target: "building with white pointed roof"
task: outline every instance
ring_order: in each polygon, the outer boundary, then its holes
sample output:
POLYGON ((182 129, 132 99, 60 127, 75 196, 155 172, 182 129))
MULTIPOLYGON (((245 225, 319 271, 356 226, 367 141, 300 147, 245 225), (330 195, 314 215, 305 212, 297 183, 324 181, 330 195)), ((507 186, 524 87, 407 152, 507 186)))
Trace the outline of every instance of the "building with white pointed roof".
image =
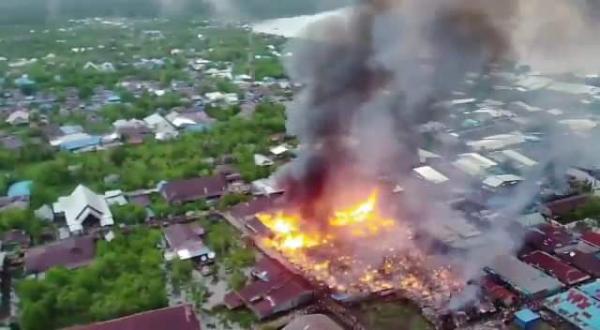
POLYGON ((102 227, 114 225, 113 217, 108 204, 103 196, 97 194, 83 185, 79 185, 69 196, 59 197, 58 201, 53 206, 54 214, 63 215, 70 232, 82 232, 85 227, 101 226, 102 227))

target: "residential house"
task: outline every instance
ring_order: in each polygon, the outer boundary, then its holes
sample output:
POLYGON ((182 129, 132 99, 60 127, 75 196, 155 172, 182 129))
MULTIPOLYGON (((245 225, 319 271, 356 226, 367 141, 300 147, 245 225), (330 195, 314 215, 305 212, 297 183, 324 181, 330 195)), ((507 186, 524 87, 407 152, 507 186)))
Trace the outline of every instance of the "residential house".
POLYGON ((26 251, 25 255, 24 268, 26 274, 41 274, 54 267, 64 267, 68 269, 76 269, 90 264, 94 259, 96 248, 95 239, 91 236, 86 236, 82 237, 74 237, 54 242, 46 245, 34 247, 26 251))
POLYGON ((202 111, 180 112, 173 111, 164 117, 176 127, 176 128, 181 129, 183 128, 187 130, 189 128, 207 129, 214 123, 214 119, 210 118, 206 113, 202 111))
POLYGON ((290 272, 278 262, 265 256, 257 264, 254 268, 251 273, 253 280, 252 282, 240 290, 231 292, 226 295, 224 299, 224 304, 230 309, 235 309, 245 306, 251 310, 260 320, 265 319, 280 313, 288 311, 310 302, 314 296, 314 291, 304 279, 290 272))
POLYGON ((170 260, 177 258, 184 260, 195 259, 204 264, 213 262, 216 254, 205 245, 201 238, 204 234, 204 229, 198 225, 192 224, 176 224, 166 228, 164 231, 164 237, 167 244, 167 249, 165 253, 165 259, 170 260))
POLYGON ((220 198, 227 190, 227 182, 223 175, 215 175, 217 176, 206 177, 202 177, 172 181, 163 184, 159 187, 159 191, 165 200, 171 204, 181 204, 196 201, 202 199, 213 199, 220 198))
POLYGON ((35 81, 31 80, 27 74, 23 74, 22 76, 16 79, 15 80, 14 82, 17 87, 21 88, 25 88, 32 87, 35 85, 35 81))
POLYGON ((13 126, 16 126, 29 124, 29 112, 25 110, 18 110, 13 112, 12 112, 5 121, 7 123, 13 126))
POLYGON ((22 139, 20 137, 13 135, 8 135, 6 136, 0 137, 0 144, 3 148, 14 151, 18 150, 24 147, 24 143, 22 139))
POLYGON ((253 181, 251 184, 251 189, 252 193, 256 196, 267 195, 265 196, 272 195, 276 195, 284 192, 284 188, 277 184, 276 180, 272 177, 269 178, 266 178, 253 181))
POLYGON ((133 120, 118 120, 113 123, 113 125, 115 128, 115 132, 120 135, 121 139, 125 142, 131 144, 141 144, 147 138, 152 135, 152 130, 147 126, 145 121, 141 120, 131 119, 133 120))
POLYGON ((209 92, 211 93, 206 93, 204 96, 207 102, 207 103, 212 104, 218 104, 216 103, 227 105, 235 105, 239 103, 239 96, 235 93, 209 92))
POLYGON ((8 231, 2 235, 2 251, 12 251, 19 250, 23 251, 27 249, 31 245, 32 241, 31 236, 23 230, 13 229, 8 231))
POLYGON ((0 197, 0 211, 4 211, 10 209, 27 209, 29 206, 29 196, 20 196, 12 197, 7 196, 3 197, 0 197))
POLYGON ((255 154, 254 157, 254 162, 256 166, 262 167, 266 167, 274 165, 274 161, 268 157, 264 155, 260 154, 255 154))
POLYGON ((178 133, 174 126, 166 119, 158 113, 153 114, 145 118, 144 117, 144 121, 149 128, 155 133, 155 138, 160 141, 168 140, 177 137, 178 133))
POLYGON ((138 69, 149 70, 156 70, 160 69, 164 67, 166 63, 164 59, 150 59, 142 58, 142 59, 134 63, 133 66, 138 69))
POLYGON ((71 327, 64 330, 176 330, 201 330, 201 324, 196 314, 192 305, 180 305, 148 311, 126 316, 111 320, 85 325, 71 327))
POLYGON ((7 196, 9 197, 13 197, 30 196, 31 194, 31 188, 33 184, 33 182, 28 180, 24 181, 21 181, 11 184, 7 192, 7 196))
POLYGON ((545 216, 552 219, 559 219, 567 216, 572 212, 578 208, 586 204, 589 200, 591 196, 585 195, 576 195, 558 199, 545 204, 540 207, 540 212, 545 216))
POLYGON ((83 185, 78 185, 71 195, 63 197, 59 197, 58 201, 54 203, 53 208, 56 215, 64 217, 65 221, 71 232, 76 233, 84 231, 88 227, 94 227, 98 226, 102 227, 114 225, 113 217, 108 204, 104 197, 95 193, 83 185))
POLYGON ((104 197, 106 201, 109 206, 116 205, 126 205, 128 202, 122 190, 112 190, 110 191, 106 191, 104 195, 104 197))

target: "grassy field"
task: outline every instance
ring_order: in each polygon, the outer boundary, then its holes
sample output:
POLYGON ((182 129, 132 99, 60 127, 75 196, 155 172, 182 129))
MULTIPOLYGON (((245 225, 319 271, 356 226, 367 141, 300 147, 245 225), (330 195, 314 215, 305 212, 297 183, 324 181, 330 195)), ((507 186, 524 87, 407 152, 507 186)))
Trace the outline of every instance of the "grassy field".
POLYGON ((363 323, 368 329, 387 330, 434 330, 433 326, 427 322, 421 314, 418 308, 407 303, 395 302, 393 303, 369 303, 361 305, 358 309, 358 312, 361 316, 363 323))

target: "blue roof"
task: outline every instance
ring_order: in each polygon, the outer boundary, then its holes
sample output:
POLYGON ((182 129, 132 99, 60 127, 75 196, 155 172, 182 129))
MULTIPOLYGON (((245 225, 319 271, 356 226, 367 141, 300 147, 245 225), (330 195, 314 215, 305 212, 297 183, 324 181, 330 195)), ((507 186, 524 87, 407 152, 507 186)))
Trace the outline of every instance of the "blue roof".
POLYGON ((600 301, 600 280, 596 280, 595 282, 590 283, 579 286, 578 289, 580 290, 591 297, 599 301, 600 301))
POLYGON ((192 125, 187 125, 184 129, 185 131, 190 132, 203 132, 207 131, 210 127, 210 125, 204 124, 196 124, 192 125))
POLYGON ((31 187, 33 183, 32 181, 21 181, 13 184, 9 187, 7 194, 8 197, 31 196, 31 187))
POLYGON ((552 311, 568 322, 583 330, 600 330, 600 302, 592 298, 580 291, 575 289, 570 289, 569 291, 561 293, 546 299, 544 302, 544 306, 552 311))
POLYGON ((529 309, 523 309, 515 313, 515 318, 517 318, 520 322, 527 323, 535 321, 539 319, 540 319, 540 315, 536 313, 529 309))
POLYGON ((82 133, 84 130, 82 126, 80 125, 64 125, 60 127, 60 129, 63 134, 68 135, 78 133, 82 133))
POLYGON ((97 136, 89 136, 91 137, 84 138, 77 140, 67 142, 60 145, 61 150, 73 151, 89 147, 97 146, 101 144, 101 137, 97 136))
POLYGON ((15 79, 15 84, 19 85, 17 86, 31 85, 35 84, 35 82, 27 77, 28 76, 24 75, 19 78, 15 79))

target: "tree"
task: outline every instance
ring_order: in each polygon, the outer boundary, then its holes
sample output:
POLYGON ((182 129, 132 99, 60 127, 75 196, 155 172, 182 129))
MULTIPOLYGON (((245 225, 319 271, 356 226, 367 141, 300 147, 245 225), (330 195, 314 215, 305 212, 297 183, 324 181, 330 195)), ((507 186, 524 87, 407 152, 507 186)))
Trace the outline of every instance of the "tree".
POLYGON ((192 279, 193 263, 189 260, 184 260, 176 259, 171 262, 171 282, 175 290, 179 291, 184 284, 189 283, 192 279))
POLYGON ((245 275, 238 269, 236 269, 230 277, 228 281, 228 284, 229 288, 236 291, 242 289, 245 285, 247 281, 247 279, 245 275))
POLYGON ((122 166, 125 161, 128 157, 128 153, 126 148, 123 147, 113 148, 110 154, 110 159, 112 163, 119 167, 122 166))
POLYGON ((247 202, 250 198, 248 195, 240 194, 226 194, 220 198, 218 205, 219 210, 225 210, 231 207, 241 203, 247 202))
POLYGON ((146 212, 145 208, 136 204, 131 203, 123 205, 115 205, 111 206, 111 211, 116 222, 120 224, 135 225, 144 223, 146 219, 146 212))

